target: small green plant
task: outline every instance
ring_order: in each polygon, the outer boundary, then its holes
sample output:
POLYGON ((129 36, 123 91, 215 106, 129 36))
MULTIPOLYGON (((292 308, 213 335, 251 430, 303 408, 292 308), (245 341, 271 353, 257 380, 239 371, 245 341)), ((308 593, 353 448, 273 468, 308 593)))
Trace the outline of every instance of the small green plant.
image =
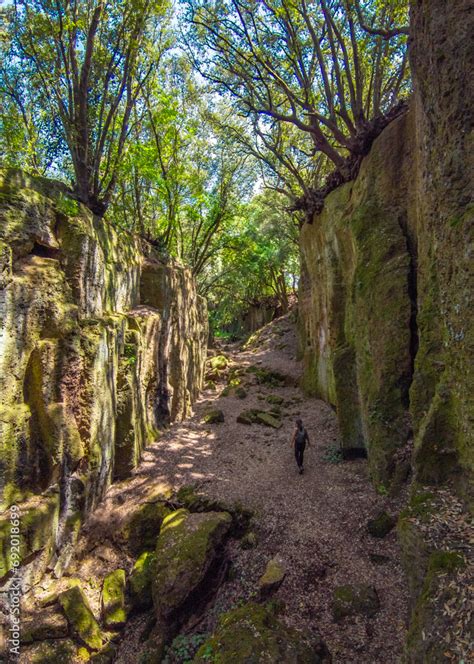
POLYGON ((207 660, 211 660, 213 653, 213 649, 211 644, 207 644, 201 653, 200 653, 202 658, 207 660))
POLYGON ((341 448, 338 445, 334 444, 327 447, 324 452, 322 460, 328 463, 337 464, 343 461, 343 457, 341 448))
POLYGON ((207 638, 207 634, 199 633, 193 634, 181 634, 176 637, 175 638, 167 649, 163 664, 189 664, 193 659, 197 651, 207 638))
POLYGON ((382 483, 380 483, 376 486, 376 490, 379 495, 383 496, 387 496, 389 492, 388 488, 382 483))
POLYGON ((78 202, 70 197, 61 192, 58 198, 57 203, 57 210, 66 216, 77 216, 80 210, 78 202))
POLYGON ((137 361, 137 357, 136 354, 137 348, 135 344, 127 343, 125 343, 124 348, 124 355, 126 359, 127 364, 131 365, 131 366, 135 365, 137 361))

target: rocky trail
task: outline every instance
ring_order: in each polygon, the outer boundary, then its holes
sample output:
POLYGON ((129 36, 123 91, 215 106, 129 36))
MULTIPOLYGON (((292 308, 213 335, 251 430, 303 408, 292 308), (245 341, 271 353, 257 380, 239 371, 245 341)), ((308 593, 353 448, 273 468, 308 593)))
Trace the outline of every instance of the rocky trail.
MULTIPOLYGON (((278 602, 280 617, 288 626, 321 636, 336 664, 364 663, 387 664, 400 660, 406 630, 407 594, 394 530, 381 539, 369 535, 367 523, 382 510, 395 515, 399 507, 394 500, 376 493, 369 481, 366 459, 340 460, 338 452, 338 431, 335 415, 329 406, 319 400, 305 397, 297 386, 300 369, 297 360, 294 324, 290 314, 263 328, 245 350, 230 346, 221 350, 227 362, 217 356, 208 372, 209 380, 191 418, 171 426, 144 454, 142 462, 129 480, 111 486, 105 500, 90 517, 76 546, 72 563, 61 583, 67 585, 69 577, 80 578, 94 611, 100 613, 100 579, 119 566, 129 570, 134 561, 122 540, 123 527, 132 512, 144 504, 174 494, 182 487, 192 485, 198 494, 230 504, 238 503, 253 512, 249 533, 242 539, 231 539, 226 546, 230 565, 226 579, 203 614, 185 623, 165 662, 186 662, 206 634, 213 632, 219 613, 258 598, 258 582, 269 560, 278 557, 286 576, 272 598, 278 602), (334 594, 337 587, 361 584, 372 587, 363 591, 370 596, 354 613, 336 620, 334 614, 334 594), (290 442, 296 417, 302 417, 310 437, 311 446, 305 453, 305 474, 298 474, 290 442), (273 411, 270 420, 277 428, 260 423, 248 424, 236 421, 243 411, 273 411)), ((140 613, 128 621, 113 660, 119 664, 138 660, 149 615, 140 613)), ((37 602, 49 594, 52 581, 45 580, 35 592, 37 602)))

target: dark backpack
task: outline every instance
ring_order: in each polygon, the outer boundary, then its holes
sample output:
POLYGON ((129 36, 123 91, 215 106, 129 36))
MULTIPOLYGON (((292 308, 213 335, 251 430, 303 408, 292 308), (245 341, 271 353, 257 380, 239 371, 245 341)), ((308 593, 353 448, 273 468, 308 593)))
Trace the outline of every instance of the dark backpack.
POLYGON ((302 429, 298 429, 296 435, 295 442, 296 446, 300 447, 304 447, 306 442, 307 433, 305 429, 304 428, 302 429))

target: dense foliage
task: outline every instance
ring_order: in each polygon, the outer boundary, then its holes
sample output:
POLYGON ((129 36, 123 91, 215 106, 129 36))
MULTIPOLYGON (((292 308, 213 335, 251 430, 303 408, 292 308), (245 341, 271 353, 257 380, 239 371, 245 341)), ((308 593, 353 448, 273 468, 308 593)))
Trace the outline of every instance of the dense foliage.
POLYGON ((141 233, 168 254, 190 265, 210 303, 215 325, 227 325, 252 305, 270 296, 283 311, 297 280, 297 227, 312 212, 326 177, 335 168, 339 178, 353 177, 355 166, 398 103, 410 91, 406 59, 406 4, 405 0, 184 0, 170 5, 167 0, 17 0, 2 9, 0 84, 0 157, 3 164, 68 181, 77 198, 99 216, 105 215, 119 227, 141 233))

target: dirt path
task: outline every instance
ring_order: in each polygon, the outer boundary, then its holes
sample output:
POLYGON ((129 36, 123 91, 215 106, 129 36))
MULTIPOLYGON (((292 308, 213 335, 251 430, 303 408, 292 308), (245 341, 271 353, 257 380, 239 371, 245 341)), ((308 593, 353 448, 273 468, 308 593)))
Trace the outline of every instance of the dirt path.
MULTIPOLYGON (((194 417, 173 426, 147 451, 132 480, 111 487, 106 499, 90 520, 80 544, 90 552, 89 561, 97 573, 99 542, 102 549, 100 558, 105 566, 114 565, 113 555, 103 551, 108 539, 112 540, 124 516, 136 502, 144 500, 149 493, 168 485, 177 488, 186 484, 197 484, 206 495, 228 501, 239 501, 256 512, 255 529, 259 545, 244 551, 236 541, 229 546, 235 578, 222 586, 214 605, 197 630, 212 629, 216 614, 241 600, 251 598, 268 559, 278 553, 286 563, 287 576, 276 596, 286 604, 284 619, 293 626, 319 631, 331 652, 334 664, 388 664, 400 661, 405 632, 406 600, 405 582, 399 563, 399 554, 394 531, 382 540, 374 540, 366 533, 366 522, 381 508, 397 509, 374 491, 368 480, 366 460, 361 459, 339 463, 327 461, 328 453, 337 443, 338 432, 334 413, 324 402, 304 397, 295 384, 276 388, 253 384, 245 386, 247 397, 219 396, 225 384, 220 384, 216 392, 206 391, 196 405, 194 417), (370 583, 376 587, 382 607, 374 618, 350 617, 334 624, 331 611, 332 593, 335 586, 348 583, 370 583), (270 394, 283 396, 284 423, 279 431, 259 425, 244 425, 236 422, 236 417, 243 409, 269 407, 264 398, 270 394), (294 419, 302 416, 313 444, 306 454, 304 475, 298 475, 290 443, 294 419), (202 424, 202 416, 210 407, 223 409, 225 422, 213 425, 202 424), (374 553, 388 557, 384 564, 374 564, 369 556, 374 553)), ((280 319, 265 329, 256 349, 242 352, 231 351, 230 356, 235 365, 243 368, 253 365, 279 371, 295 382, 301 369, 296 361, 295 332, 289 317, 280 319)), ((80 568, 81 576, 88 574, 87 559, 80 568)), ((125 649, 118 661, 126 661, 125 649)), ((127 630, 130 641, 134 625, 127 630)))

